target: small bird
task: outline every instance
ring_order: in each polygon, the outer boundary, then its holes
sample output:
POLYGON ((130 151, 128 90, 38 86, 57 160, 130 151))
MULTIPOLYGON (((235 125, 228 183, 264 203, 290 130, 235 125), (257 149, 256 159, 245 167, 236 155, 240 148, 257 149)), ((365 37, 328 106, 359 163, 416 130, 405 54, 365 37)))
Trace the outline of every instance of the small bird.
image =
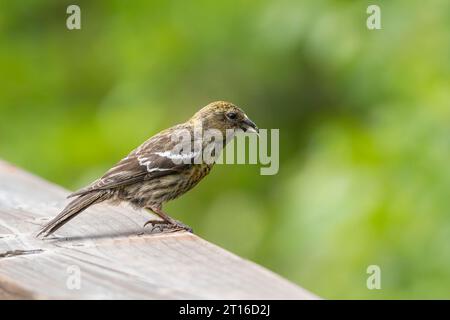
MULTIPOLYGON (((220 133, 220 137, 215 137, 213 147, 219 146, 219 152, 238 130, 255 133, 259 132, 257 127, 240 108, 229 102, 217 101, 209 104, 197 112, 187 121, 162 131, 150 138, 110 169, 101 177, 86 187, 69 195, 68 198, 75 197, 59 214, 40 230, 37 236, 47 237, 90 206, 106 201, 113 204, 128 202, 135 208, 146 208, 158 216, 163 220, 150 220, 144 226, 151 224, 156 228, 178 231, 184 230, 192 232, 190 227, 172 218, 162 211, 163 204, 182 195, 191 189, 211 171, 215 161, 202 158, 203 151, 212 143, 196 132, 197 128, 201 128, 205 133, 209 130, 220 133), (188 135, 187 139, 179 138, 188 135)), ((211 154, 214 158, 218 156, 214 148, 211 154)))

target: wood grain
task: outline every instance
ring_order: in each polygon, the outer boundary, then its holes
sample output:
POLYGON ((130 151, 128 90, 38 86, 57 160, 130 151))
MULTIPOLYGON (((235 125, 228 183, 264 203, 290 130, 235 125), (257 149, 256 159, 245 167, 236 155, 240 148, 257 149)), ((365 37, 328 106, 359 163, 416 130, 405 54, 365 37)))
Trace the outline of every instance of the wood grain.
POLYGON ((35 235, 43 224, 58 213, 67 202, 65 198, 69 191, 23 171, 0 160, 0 299, 213 299, 316 299, 314 295, 260 266, 237 256, 190 233, 182 232, 167 234, 141 234, 143 223, 149 219, 149 213, 135 211, 124 206, 117 207, 101 204, 92 207, 57 232, 55 237, 45 240, 36 239, 35 235), (80 272, 80 288, 71 288, 70 281, 74 270, 80 272))

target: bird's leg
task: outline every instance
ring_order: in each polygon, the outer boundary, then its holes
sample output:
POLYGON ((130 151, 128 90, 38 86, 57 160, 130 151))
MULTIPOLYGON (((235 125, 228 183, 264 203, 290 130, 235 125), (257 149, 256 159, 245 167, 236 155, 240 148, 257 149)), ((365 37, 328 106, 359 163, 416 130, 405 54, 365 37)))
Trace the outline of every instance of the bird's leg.
POLYGON ((166 214, 161 210, 161 206, 153 206, 155 207, 150 207, 149 209, 161 218, 164 220, 162 221, 157 220, 159 225, 160 224, 168 224, 172 227, 177 229, 173 231, 184 230, 192 233, 193 229, 190 227, 179 221, 172 218, 166 214))

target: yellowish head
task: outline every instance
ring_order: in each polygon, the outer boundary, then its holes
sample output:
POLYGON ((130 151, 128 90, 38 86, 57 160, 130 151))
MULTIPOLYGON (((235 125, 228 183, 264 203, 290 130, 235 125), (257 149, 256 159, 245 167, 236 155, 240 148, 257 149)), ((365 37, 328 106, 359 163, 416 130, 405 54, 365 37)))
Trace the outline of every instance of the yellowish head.
POLYGON ((201 122, 203 129, 217 129, 221 131, 228 129, 241 129, 246 132, 251 132, 258 133, 258 128, 254 122, 250 120, 243 110, 229 102, 221 101, 217 101, 209 104, 197 112, 190 120, 194 122, 201 122))

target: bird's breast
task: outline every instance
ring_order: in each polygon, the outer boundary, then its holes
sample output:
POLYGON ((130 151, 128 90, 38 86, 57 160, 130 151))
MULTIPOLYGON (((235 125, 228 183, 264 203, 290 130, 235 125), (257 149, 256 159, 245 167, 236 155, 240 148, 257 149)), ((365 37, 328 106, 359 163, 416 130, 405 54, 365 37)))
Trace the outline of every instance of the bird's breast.
POLYGON ((147 207, 151 205, 163 203, 177 198, 191 189, 207 175, 211 170, 214 164, 195 164, 178 173, 160 177, 158 178, 149 180, 143 183, 131 185, 121 190, 121 193, 118 195, 121 200, 125 200, 130 202, 137 207, 147 207))

